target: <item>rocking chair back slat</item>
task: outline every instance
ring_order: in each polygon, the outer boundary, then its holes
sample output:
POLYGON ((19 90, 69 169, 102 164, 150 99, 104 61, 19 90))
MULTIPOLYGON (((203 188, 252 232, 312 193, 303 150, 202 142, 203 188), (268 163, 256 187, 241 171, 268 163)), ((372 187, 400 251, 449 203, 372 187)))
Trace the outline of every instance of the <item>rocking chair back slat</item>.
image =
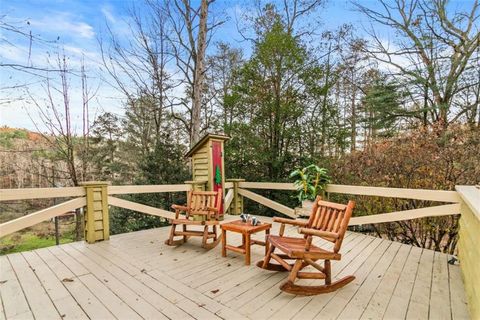
POLYGON ((354 206, 354 201, 349 201, 348 205, 339 204, 321 200, 321 197, 317 197, 311 214, 307 223, 307 228, 310 228, 322 231, 334 233, 338 234, 338 237, 334 239, 326 237, 324 239, 334 243, 334 252, 338 252, 345 233, 348 226, 348 222, 351 216, 354 206))
POLYGON ((190 191, 189 196, 189 200, 190 204, 189 206, 190 210, 189 214, 192 215, 199 214, 204 215, 211 211, 210 207, 211 208, 216 208, 219 215, 223 214, 220 212, 221 204, 221 198, 222 192, 219 188, 218 192, 204 191, 190 191))

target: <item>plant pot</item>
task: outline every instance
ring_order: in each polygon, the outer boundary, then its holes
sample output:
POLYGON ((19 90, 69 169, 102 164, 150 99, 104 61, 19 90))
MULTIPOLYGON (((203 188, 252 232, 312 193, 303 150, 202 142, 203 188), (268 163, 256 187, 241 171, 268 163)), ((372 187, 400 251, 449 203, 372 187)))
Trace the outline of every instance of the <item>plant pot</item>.
POLYGON ((314 202, 310 200, 303 200, 302 203, 302 208, 310 211, 313 209, 314 202))

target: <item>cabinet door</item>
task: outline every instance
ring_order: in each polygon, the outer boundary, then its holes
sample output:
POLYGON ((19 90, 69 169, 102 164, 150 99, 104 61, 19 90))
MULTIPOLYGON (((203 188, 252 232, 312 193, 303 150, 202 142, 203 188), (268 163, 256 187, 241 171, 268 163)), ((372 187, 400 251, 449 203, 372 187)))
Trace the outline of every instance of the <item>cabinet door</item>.
MULTIPOLYGON (((212 141, 212 163, 213 169, 212 167, 213 181, 213 192, 223 188, 223 171, 222 162, 223 164, 222 157, 223 157, 222 152, 222 143, 218 141, 212 141)), ((223 189, 222 191, 222 202, 220 210, 220 214, 223 214, 223 189)))

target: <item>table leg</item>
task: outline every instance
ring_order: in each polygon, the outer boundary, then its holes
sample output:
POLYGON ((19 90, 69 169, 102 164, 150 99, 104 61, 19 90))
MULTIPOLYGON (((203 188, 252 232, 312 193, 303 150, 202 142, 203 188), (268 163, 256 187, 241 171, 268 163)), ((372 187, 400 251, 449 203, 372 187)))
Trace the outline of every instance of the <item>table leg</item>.
POLYGON ((222 240, 222 257, 226 257, 226 234, 227 234, 226 230, 222 230, 222 236, 221 234, 222 240))
POLYGON ((251 246, 250 244, 251 240, 250 238, 250 234, 246 234, 248 235, 245 235, 245 251, 246 255, 245 256, 245 263, 246 265, 250 265, 250 250, 251 246))
POLYGON ((265 232, 265 254, 266 256, 269 250, 269 244, 268 237, 270 233, 270 229, 266 229, 265 232))

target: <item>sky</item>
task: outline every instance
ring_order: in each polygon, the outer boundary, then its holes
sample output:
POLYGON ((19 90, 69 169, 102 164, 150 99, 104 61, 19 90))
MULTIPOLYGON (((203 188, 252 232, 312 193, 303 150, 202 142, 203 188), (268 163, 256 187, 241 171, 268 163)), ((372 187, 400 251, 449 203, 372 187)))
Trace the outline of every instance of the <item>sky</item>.
MULTIPOLYGON (((33 36, 43 40, 34 42, 31 48, 27 37, 18 33, 0 30, 0 64, 31 64, 42 67, 55 59, 55 48, 65 52, 69 59, 69 66, 77 70, 80 68, 80 59, 84 59, 89 78, 88 84, 96 94, 90 105, 93 116, 107 110, 119 115, 123 114, 123 104, 122 95, 106 81, 105 74, 101 67, 98 39, 104 35, 106 22, 111 25, 117 34, 128 34, 127 28, 128 10, 134 5, 141 7, 142 1, 126 0, 28 0, 24 1, 0 0, 0 22, 15 26, 25 33, 32 32, 33 36)), ((0 126, 6 126, 36 130, 35 122, 42 131, 37 110, 32 100, 40 104, 45 103, 45 81, 40 78, 5 67, 0 67, 0 126), (27 89, 22 84, 28 84, 27 89)), ((237 24, 242 12, 249 9, 253 1, 241 0, 217 0, 212 7, 213 15, 223 15, 228 21, 214 33, 214 41, 225 41, 243 49, 248 55, 251 50, 250 44, 243 41, 237 30, 237 24)), ((352 23, 360 32, 368 23, 353 7, 349 0, 329 0, 317 15, 321 20, 322 29, 333 30, 345 23, 352 23)), ((82 112, 81 103, 81 92, 78 78, 72 77, 71 82, 71 101, 73 120, 77 130, 81 123, 82 112)), ((362 0, 362 5, 375 6, 375 0, 362 0)), ((461 6, 472 2, 458 0, 453 3, 461 6)))

